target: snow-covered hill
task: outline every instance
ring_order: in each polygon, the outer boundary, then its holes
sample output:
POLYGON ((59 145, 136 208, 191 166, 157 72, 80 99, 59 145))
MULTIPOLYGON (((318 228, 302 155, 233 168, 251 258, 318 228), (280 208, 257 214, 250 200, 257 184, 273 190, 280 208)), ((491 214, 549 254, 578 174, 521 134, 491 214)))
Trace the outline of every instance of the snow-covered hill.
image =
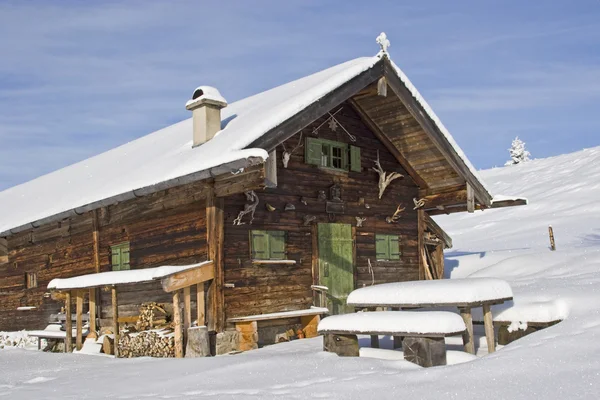
POLYGON ((428 369, 415 368, 405 362, 364 358, 342 358, 322 352, 319 338, 286 343, 239 355, 207 359, 161 360, 140 359, 126 360, 14 350, 0 352, 0 394, 13 398, 167 398, 296 398, 385 399, 389 398, 432 399, 600 399, 600 147, 575 153, 482 172, 483 177, 494 193, 529 197, 529 206, 441 217, 437 219, 453 238, 455 247, 447 253, 447 274, 452 277, 477 276, 495 276, 510 280, 517 303, 540 302, 566 319, 559 324, 519 340, 492 354, 467 363, 428 369), (549 251, 548 228, 550 224, 554 227, 558 251, 549 251))

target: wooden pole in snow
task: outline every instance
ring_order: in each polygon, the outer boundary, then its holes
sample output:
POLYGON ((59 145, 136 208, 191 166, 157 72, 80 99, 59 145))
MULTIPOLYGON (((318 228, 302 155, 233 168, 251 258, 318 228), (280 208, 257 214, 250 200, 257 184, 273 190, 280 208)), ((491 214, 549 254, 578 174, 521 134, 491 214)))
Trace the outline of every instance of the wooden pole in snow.
POLYGON ((549 229, 550 247, 552 251, 555 251, 556 249, 555 240, 553 231, 553 227, 550 225, 549 224, 548 231, 549 229))

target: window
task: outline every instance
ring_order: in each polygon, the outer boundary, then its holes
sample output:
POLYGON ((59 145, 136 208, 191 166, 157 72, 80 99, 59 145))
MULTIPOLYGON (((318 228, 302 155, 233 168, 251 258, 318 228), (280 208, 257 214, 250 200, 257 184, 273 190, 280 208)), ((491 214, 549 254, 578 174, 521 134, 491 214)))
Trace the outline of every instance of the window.
POLYGON ((355 146, 350 146, 344 143, 324 139, 312 138, 306 138, 305 155, 305 163, 340 170, 349 170, 357 172, 361 172, 360 153, 360 148, 355 146))
POLYGON ((400 250, 400 239, 398 235, 380 234, 376 234, 376 259, 384 261, 399 260, 401 255, 400 250))
POLYGON ((262 260, 286 260, 286 255, 285 247, 286 245, 286 231, 281 231, 252 230, 250 233, 251 253, 253 259, 262 260))
POLYGON ((34 272, 29 272, 25 274, 25 280, 26 288, 28 289, 35 288, 38 286, 37 281, 37 274, 34 272))
POLYGON ((111 262, 113 271, 126 270, 130 270, 130 247, 129 242, 125 242, 117 245, 111 246, 111 262))

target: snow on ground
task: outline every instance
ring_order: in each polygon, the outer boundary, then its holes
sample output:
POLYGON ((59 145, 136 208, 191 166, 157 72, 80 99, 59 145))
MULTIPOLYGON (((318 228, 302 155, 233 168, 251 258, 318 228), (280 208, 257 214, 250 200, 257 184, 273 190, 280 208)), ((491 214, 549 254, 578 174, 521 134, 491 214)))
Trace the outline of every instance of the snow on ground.
MULTIPOLYGON (((567 319, 559 324, 521 339, 491 354, 470 362, 428 369, 408 369, 405 361, 365 357, 344 359, 321 351, 321 338, 295 341, 237 355, 202 359, 115 359, 72 354, 49 354, 18 349, 0 352, 0 396, 23 399, 53 398, 122 399, 153 398, 324 398, 347 399, 389 398, 434 399, 598 399, 600 393, 600 147, 571 154, 483 172, 483 177, 494 192, 521 195, 529 198, 530 206, 440 217, 437 221, 452 235, 455 246, 447 255, 447 274, 453 277, 497 277, 509 281, 519 305, 544 302, 567 319), (558 250, 552 253, 548 247, 547 224, 553 224, 558 250)), ((368 347, 368 337, 360 344, 368 347)))

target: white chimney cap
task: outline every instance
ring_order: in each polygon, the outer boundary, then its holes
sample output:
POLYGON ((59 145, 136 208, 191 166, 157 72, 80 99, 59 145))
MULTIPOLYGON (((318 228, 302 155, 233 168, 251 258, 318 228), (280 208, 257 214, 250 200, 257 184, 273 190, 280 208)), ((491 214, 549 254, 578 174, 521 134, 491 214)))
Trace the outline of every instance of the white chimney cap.
POLYGON ((203 104, 211 104, 223 108, 227 106, 227 102, 225 99, 216 88, 209 86, 200 86, 194 90, 192 97, 186 104, 186 108, 189 110, 193 109, 203 104))

